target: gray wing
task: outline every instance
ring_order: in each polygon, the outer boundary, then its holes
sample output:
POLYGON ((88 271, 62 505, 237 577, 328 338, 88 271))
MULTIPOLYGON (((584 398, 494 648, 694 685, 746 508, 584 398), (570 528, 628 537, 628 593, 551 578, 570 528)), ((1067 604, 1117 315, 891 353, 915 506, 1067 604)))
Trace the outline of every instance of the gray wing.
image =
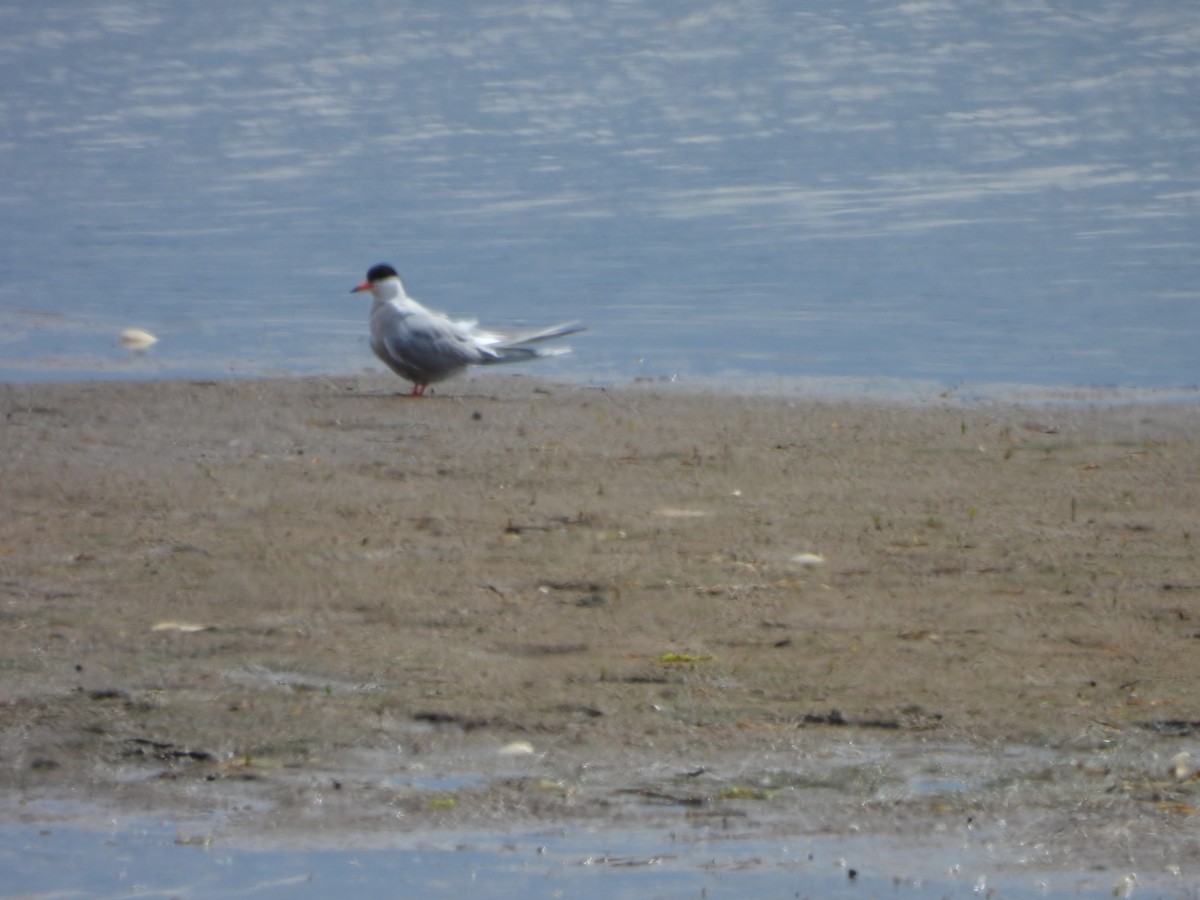
POLYGON ((433 378, 458 370, 467 365, 478 364, 491 360, 496 354, 480 346, 468 335, 449 321, 419 314, 413 314, 402 319, 384 336, 383 343, 389 354, 400 361, 409 369, 433 378))

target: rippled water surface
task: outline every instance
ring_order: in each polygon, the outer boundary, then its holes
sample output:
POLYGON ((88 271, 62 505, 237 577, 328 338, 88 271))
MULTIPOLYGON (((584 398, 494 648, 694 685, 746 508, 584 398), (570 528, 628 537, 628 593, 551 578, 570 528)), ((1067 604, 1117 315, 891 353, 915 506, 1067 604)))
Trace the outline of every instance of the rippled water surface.
POLYGON ((373 363, 365 341, 365 300, 346 294, 373 262, 395 263, 413 294, 435 308, 501 325, 583 318, 591 325, 571 356, 542 366, 551 377, 621 381, 632 377, 874 379, 936 384, 1114 385, 1150 389, 1196 385, 1200 312, 1200 18, 1194 4, 1126 0, 792 4, 764 2, 560 3, 211 2, 146 4, 50 0, 0 8, 0 212, 0 377, 11 379, 356 371, 373 363), (120 348, 116 335, 130 325, 149 329, 162 340, 140 356, 120 348))

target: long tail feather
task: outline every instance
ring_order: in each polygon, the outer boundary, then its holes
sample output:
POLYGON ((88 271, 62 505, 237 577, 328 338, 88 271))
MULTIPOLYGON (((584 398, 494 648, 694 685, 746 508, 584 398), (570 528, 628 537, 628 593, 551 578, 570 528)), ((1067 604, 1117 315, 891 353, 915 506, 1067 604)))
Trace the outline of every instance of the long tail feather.
POLYGON ((565 355, 571 352, 570 347, 548 348, 516 347, 500 347, 490 348, 498 355, 481 360, 481 365, 522 362, 534 359, 565 355))
POLYGON ((519 333, 505 336, 493 345, 495 349, 516 349, 528 344, 535 343, 584 331, 586 326, 578 322, 570 322, 557 325, 541 330, 529 333, 519 333))

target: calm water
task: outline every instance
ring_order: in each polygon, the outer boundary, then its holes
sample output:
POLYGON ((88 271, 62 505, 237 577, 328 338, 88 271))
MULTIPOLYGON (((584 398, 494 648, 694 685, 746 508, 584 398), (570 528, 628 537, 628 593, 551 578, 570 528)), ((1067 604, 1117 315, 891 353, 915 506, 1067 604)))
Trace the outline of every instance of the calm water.
POLYGON ((49 0, 0 6, 0 379, 351 372, 373 365, 365 339, 366 300, 346 294, 373 262, 399 267, 412 293, 433 307, 500 326, 583 318, 592 326, 570 357, 538 368, 553 377, 623 381, 633 377, 795 378, 1168 388, 1200 383, 1200 9, 1194 2, 1130 0, 821 3, 731 2, 215 2, 147 4, 49 0), (162 339, 148 355, 130 356, 115 339, 126 326, 146 327, 162 339))

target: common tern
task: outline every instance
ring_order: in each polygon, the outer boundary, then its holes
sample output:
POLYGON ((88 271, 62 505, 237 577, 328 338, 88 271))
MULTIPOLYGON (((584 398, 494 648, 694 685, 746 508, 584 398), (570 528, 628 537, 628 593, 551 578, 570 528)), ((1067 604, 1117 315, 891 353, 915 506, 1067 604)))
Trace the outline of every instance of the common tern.
POLYGON ((396 270, 389 265, 379 264, 369 270, 365 280, 350 293, 369 291, 373 298, 370 314, 370 345, 376 356, 398 375, 413 383, 412 396, 422 396, 428 384, 456 375, 468 366, 519 362, 570 352, 567 348, 545 349, 528 345, 585 330, 582 324, 571 322, 532 332, 507 334, 479 329, 475 320, 455 321, 422 305, 407 295, 396 270))

